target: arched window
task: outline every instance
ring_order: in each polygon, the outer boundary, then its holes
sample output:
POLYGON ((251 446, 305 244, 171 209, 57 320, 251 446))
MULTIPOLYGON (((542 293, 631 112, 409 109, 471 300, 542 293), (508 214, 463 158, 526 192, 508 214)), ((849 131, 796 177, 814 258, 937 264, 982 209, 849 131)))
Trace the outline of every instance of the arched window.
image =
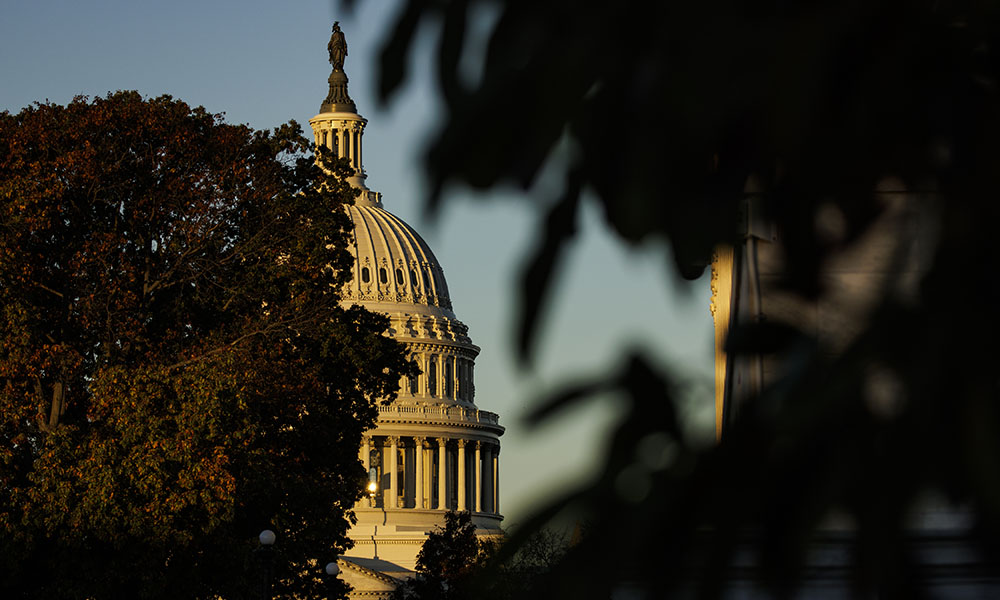
POLYGON ((332 129, 330 133, 329 144, 328 142, 327 147, 333 151, 334 157, 339 157, 338 148, 339 150, 338 137, 338 129, 332 129))
POLYGON ((428 394, 433 397, 437 395, 437 359, 435 356, 431 356, 429 360, 427 376, 428 378, 428 394))
POLYGON ((445 367, 444 372, 444 388, 445 386, 444 396, 448 398, 453 398, 454 394, 453 385, 454 381, 453 372, 453 360, 449 357, 443 358, 445 367))
POLYGON ((405 282, 402 270, 398 268, 395 271, 396 282, 398 286, 403 286, 405 282))
POLYGON ((410 272, 410 279, 412 287, 416 290, 419 286, 419 281, 415 271, 411 269, 410 272))
POLYGON ((379 276, 380 282, 385 285, 388 281, 388 279, 386 269, 383 267, 379 269, 379 276))
POLYGON ((361 278, 363 283, 369 283, 370 281, 370 273, 368 267, 363 267, 361 271, 361 278))
POLYGON ((409 378, 409 391, 411 395, 416 396, 419 392, 419 375, 416 375, 409 378))

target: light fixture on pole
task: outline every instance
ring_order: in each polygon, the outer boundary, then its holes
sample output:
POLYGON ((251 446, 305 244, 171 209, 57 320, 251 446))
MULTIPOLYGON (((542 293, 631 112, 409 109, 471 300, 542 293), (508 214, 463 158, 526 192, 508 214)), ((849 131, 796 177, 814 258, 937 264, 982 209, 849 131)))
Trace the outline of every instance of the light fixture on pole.
POLYGON ((330 561, 325 567, 325 571, 327 575, 334 577, 338 575, 340 569, 336 561, 330 561))
POLYGON ((377 481, 378 477, 378 471, 374 466, 369 469, 369 482, 367 486, 367 491, 369 495, 370 505, 373 509, 376 505, 376 496, 378 489, 378 485, 377 481))
POLYGON ((260 545, 256 552, 261 572, 259 596, 262 600, 271 600, 272 596, 272 584, 274 565, 273 545, 276 539, 276 535, 272 530, 266 529, 259 534, 258 538, 260 545))
POLYGON ((325 568, 326 578, 326 582, 328 589, 328 595, 335 598, 338 594, 338 589, 337 576, 340 570, 336 557, 334 560, 326 564, 325 568))

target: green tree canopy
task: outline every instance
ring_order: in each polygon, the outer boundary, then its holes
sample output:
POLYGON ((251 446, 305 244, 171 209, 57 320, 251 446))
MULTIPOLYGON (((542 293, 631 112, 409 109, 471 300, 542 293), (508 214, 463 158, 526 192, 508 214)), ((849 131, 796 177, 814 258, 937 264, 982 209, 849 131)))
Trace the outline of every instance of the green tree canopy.
POLYGON ((137 92, 120 92, 96 99, 77 98, 68 105, 37 104, 16 114, 0 113, 0 532, 0 595, 5 597, 164 598, 243 597, 254 586, 252 556, 257 533, 268 527, 278 532, 276 586, 306 599, 322 594, 321 567, 348 544, 346 514, 360 494, 363 474, 356 454, 362 430, 375 422, 377 400, 394 398, 400 377, 413 371, 400 346, 385 336, 387 319, 358 308, 341 309, 338 289, 350 277, 349 220, 340 207, 353 199, 346 163, 330 163, 330 176, 316 165, 309 144, 294 121, 271 132, 223 123, 222 118, 166 96, 145 100, 137 92))

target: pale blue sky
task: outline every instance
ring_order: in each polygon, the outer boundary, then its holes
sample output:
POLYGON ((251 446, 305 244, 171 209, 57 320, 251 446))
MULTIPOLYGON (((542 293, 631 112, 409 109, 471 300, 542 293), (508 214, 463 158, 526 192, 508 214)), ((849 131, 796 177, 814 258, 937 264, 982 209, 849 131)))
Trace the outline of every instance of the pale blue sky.
MULTIPOLYGON (((502 508, 509 526, 523 520, 533 502, 588 474, 603 447, 602 434, 613 420, 612 398, 534 434, 527 431, 519 419, 534 398, 578 376, 591 376, 612 370, 623 349, 635 344, 652 350, 659 359, 700 382, 692 415, 710 427, 712 336, 707 275, 693 284, 676 281, 662 245, 629 251, 610 236, 595 205, 588 203, 579 238, 563 270, 534 368, 520 372, 512 356, 513 293, 519 267, 530 248, 543 198, 530 198, 508 190, 486 197, 452 189, 444 215, 432 224, 422 218, 421 142, 436 123, 437 107, 432 91, 432 44, 422 37, 412 61, 415 69, 404 90, 384 112, 375 105, 373 66, 376 50, 396 10, 395 1, 359 0, 357 13, 349 16, 330 0, 6 0, 0 8, 0 109, 15 112, 35 101, 69 102, 75 94, 101 95, 118 89, 135 89, 147 96, 168 94, 256 128, 269 128, 293 118, 306 127, 324 98, 329 67, 325 49, 333 19, 340 19, 350 47, 346 67, 352 96, 369 123, 365 136, 365 163, 370 188, 383 192, 385 206, 422 232, 445 269, 456 312, 482 351, 477 363, 477 405, 500 414, 508 433, 502 438, 502 508)), ((516 119, 515 111, 496 118, 516 119)))

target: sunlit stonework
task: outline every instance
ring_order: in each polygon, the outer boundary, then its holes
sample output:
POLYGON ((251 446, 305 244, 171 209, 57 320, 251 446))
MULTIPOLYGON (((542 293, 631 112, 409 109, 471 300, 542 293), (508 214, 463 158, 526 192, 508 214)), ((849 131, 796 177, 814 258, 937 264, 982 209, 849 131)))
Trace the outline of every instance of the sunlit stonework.
POLYGON ((367 432, 358 454, 369 474, 370 495, 355 506, 358 522, 349 533, 355 545, 340 561, 342 577, 355 588, 352 598, 386 598, 401 578, 412 576, 416 557, 428 533, 443 524, 446 510, 469 511, 483 536, 499 533, 499 437, 503 432, 496 414, 478 409, 475 403, 474 364, 480 349, 472 343, 466 326, 454 315, 443 270, 429 247, 413 228, 383 208, 381 194, 368 189, 362 161, 363 133, 367 121, 357 113, 347 91, 347 78, 342 67, 348 48, 337 24, 329 45, 332 68, 329 93, 320 113, 310 120, 316 143, 332 150, 337 157, 348 158, 357 173, 349 181, 362 192, 354 205, 346 208, 354 224, 354 273, 342 296, 346 305, 356 304, 390 316, 390 335, 404 343, 423 373, 417 378, 402 381, 398 400, 390 406, 380 406, 376 428, 367 432))

